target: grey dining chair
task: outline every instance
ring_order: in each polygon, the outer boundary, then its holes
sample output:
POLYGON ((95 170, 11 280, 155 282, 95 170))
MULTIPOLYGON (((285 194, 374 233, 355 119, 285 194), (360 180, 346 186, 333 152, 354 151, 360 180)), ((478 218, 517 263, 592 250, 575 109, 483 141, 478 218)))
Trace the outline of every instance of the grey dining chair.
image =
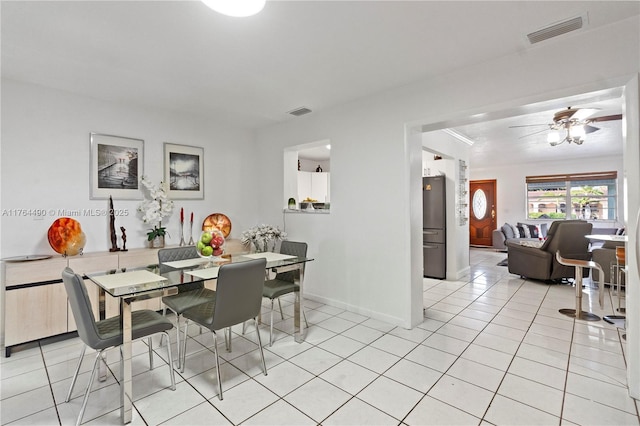
POLYGON ((222 265, 218 271, 217 286, 215 298, 206 303, 187 309, 182 313, 185 319, 182 356, 183 356, 182 365, 185 365, 187 333, 188 321, 192 321, 211 330, 213 336, 219 400, 223 399, 216 330, 223 330, 237 324, 241 324, 248 320, 253 319, 255 324, 258 348, 260 353, 264 375, 268 375, 257 320, 261 307, 262 291, 266 266, 266 259, 255 259, 248 261, 222 265))
MULTIPOLYGON (((179 331, 180 327, 180 319, 184 311, 199 304, 207 302, 215 297, 215 291, 204 287, 204 282, 189 283, 178 286, 178 294, 170 296, 166 296, 162 298, 163 308, 163 314, 166 314, 166 307, 176 314, 176 335, 178 355, 178 368, 184 371, 184 366, 181 367, 181 354, 180 335, 179 331)), ((187 246, 182 247, 162 249, 158 251, 158 257, 160 274, 174 269, 164 264, 168 262, 197 258, 198 256, 195 246, 187 246)))
MULTIPOLYGON (((80 412, 76 422, 77 426, 81 423, 86 407, 98 364, 102 357, 103 352, 107 349, 121 346, 123 339, 119 316, 112 317, 104 320, 96 321, 88 294, 82 277, 67 267, 62 271, 62 277, 74 318, 77 326, 78 334, 84 344, 65 402, 70 400, 85 353, 87 346, 97 351, 90 378, 84 396, 80 412)), ((153 360, 151 336, 162 332, 168 339, 167 331, 173 328, 173 324, 160 314, 151 310, 140 310, 132 312, 132 340, 148 337, 150 368, 153 369, 153 360)), ((167 345, 169 367, 171 382, 171 389, 175 391, 175 379, 172 360, 171 346, 167 345)))
MULTIPOLYGON (((284 319, 281 303, 279 298, 286 294, 295 293, 295 297, 299 297, 300 286, 295 282, 300 279, 300 270, 277 273, 274 279, 265 281, 263 289, 263 297, 270 299, 271 303, 270 322, 270 336, 269 345, 272 346, 273 342, 273 327, 274 321, 273 317, 274 305, 274 300, 278 301, 281 317, 284 319)), ((280 253, 300 257, 306 257, 307 249, 307 244, 303 242, 297 242, 284 240, 281 244, 280 249, 280 253)), ((304 311, 304 307, 301 307, 307 328, 308 324, 304 311)))

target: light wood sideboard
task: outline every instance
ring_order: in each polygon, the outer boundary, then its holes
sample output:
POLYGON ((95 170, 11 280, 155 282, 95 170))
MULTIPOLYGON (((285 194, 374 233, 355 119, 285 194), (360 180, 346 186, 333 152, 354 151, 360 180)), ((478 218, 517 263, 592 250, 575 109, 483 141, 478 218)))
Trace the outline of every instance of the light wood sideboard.
MULTIPOLYGON (((4 324, 5 348, 5 356, 10 357, 12 347, 29 342, 76 331, 76 325, 68 301, 61 275, 64 268, 68 266, 80 275, 105 270, 140 267, 157 264, 157 249, 134 249, 124 252, 110 252, 86 253, 80 256, 67 257, 55 256, 48 259, 23 262, 2 262, 2 278, 5 290, 4 324)), ((98 287, 88 279, 84 279, 92 303, 94 314, 98 316, 100 311, 98 287)), ((106 294, 104 304, 107 318, 119 314, 118 301, 106 294)), ((160 309, 160 299, 153 299, 134 304, 133 309, 160 309)))
MULTIPOLYGON (((80 256, 64 257, 57 255, 48 259, 19 262, 2 262, 2 286, 5 290, 4 322, 5 356, 9 357, 14 346, 50 337, 73 332, 77 329, 61 276, 63 269, 68 266, 77 273, 84 276, 89 273, 117 269, 128 269, 156 265, 158 261, 157 249, 142 248, 125 251, 86 253, 80 256)), ((106 293, 103 301, 99 301, 99 289, 90 279, 84 279, 97 320, 100 310, 100 304, 103 303, 105 319, 119 314, 119 301, 106 293)), ((162 307, 160 298, 154 298, 133 303, 133 309, 151 309, 158 312, 162 307)), ((225 243, 225 253, 234 254, 244 252, 246 248, 238 239, 228 239, 225 243)), ((216 285, 208 282, 207 287, 216 285)))

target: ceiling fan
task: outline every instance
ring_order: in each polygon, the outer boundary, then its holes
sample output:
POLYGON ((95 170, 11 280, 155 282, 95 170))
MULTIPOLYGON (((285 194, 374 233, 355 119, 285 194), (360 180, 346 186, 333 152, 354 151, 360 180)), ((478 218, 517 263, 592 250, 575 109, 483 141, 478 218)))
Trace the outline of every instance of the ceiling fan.
POLYGON ((596 117, 590 117, 599 110, 595 108, 569 108, 559 111, 554 114, 552 123, 523 125, 509 126, 511 128, 538 126, 545 126, 548 128, 520 137, 523 138, 551 130, 548 135, 547 139, 551 146, 556 146, 565 142, 580 145, 585 141, 585 135, 600 130, 599 128, 591 125, 592 123, 616 120, 620 120, 622 115, 618 114, 596 117))

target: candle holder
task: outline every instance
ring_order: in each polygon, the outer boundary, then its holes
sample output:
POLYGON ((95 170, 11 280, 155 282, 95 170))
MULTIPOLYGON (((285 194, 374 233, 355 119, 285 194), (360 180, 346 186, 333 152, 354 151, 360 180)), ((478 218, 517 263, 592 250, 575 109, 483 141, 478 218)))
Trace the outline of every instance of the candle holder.
POLYGON ((184 246, 186 245, 183 234, 185 232, 183 231, 184 225, 182 221, 180 224, 180 241, 179 246, 184 246))
POLYGON ((190 224, 190 238, 188 244, 189 245, 195 245, 195 242, 194 242, 192 233, 193 229, 193 221, 191 221, 190 224))

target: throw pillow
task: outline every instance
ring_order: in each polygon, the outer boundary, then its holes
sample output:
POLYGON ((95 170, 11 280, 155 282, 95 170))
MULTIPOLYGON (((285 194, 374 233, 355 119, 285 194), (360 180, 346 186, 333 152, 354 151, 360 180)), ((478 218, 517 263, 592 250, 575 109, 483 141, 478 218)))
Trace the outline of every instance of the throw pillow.
POLYGON ((521 238, 522 236, 518 227, 514 225, 511 225, 512 231, 513 229, 514 238, 521 238))
POLYGON ((523 223, 518 223, 518 227, 521 227, 524 233, 524 238, 539 238, 540 234, 540 232, 538 228, 538 225, 527 224, 523 223))
POLYGON ((623 226, 623 228, 618 228, 616 232, 616 235, 626 235, 626 230, 623 226))
POLYGON ((504 234, 506 239, 510 239, 515 238, 515 236, 511 225, 507 223, 505 223, 501 228, 501 229, 504 234))
POLYGON ((520 231, 522 238, 531 238, 530 231, 530 230, 527 224, 519 223, 517 225, 520 231))

